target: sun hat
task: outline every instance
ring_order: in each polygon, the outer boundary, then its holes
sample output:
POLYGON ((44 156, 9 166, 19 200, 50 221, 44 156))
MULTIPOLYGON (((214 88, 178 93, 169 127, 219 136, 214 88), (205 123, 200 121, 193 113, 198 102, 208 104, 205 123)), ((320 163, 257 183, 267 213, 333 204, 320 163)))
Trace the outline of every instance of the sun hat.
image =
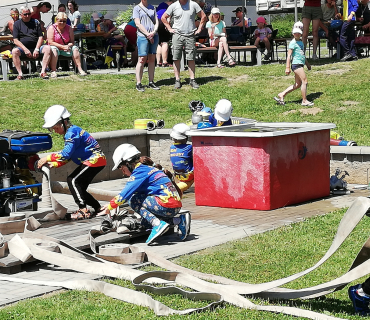
POLYGON ((113 21, 114 19, 112 14, 108 13, 104 15, 104 18, 105 20, 109 20, 113 21))
MULTIPOLYGON (((241 7, 237 7, 236 9, 231 12, 243 12, 243 8, 241 7)), ((246 14, 247 11, 245 7, 244 6, 244 11, 246 14)))
POLYGON ((256 21, 257 24, 260 23, 266 24, 266 21, 264 17, 258 17, 256 21))
POLYGON ((294 28, 292 32, 292 34, 298 33, 301 34, 303 33, 301 29, 299 28, 294 28))
POLYGON ((212 7, 211 14, 218 14, 216 13, 220 14, 220 12, 219 8, 215 8, 217 7, 213 8, 212 7))

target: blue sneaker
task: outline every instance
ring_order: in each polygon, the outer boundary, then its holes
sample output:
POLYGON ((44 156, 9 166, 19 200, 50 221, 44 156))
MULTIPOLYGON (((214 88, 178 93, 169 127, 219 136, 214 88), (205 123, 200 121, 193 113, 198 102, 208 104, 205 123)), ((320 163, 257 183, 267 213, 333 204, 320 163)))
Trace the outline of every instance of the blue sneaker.
POLYGON ((146 239, 146 244, 150 244, 158 237, 167 231, 169 227, 169 224, 163 221, 161 221, 159 225, 153 227, 151 232, 147 240, 146 239))
POLYGON ((190 232, 191 218, 191 216, 189 212, 180 215, 180 222, 178 226, 179 231, 180 229, 181 235, 179 235, 181 241, 184 241, 187 237, 190 232))
POLYGON ((370 298, 368 297, 360 296, 357 292, 357 290, 362 286, 359 284, 354 286, 349 287, 348 292, 349 297, 351 300, 353 304, 356 313, 358 313, 363 316, 367 316, 370 315, 370 311, 369 306, 370 298))

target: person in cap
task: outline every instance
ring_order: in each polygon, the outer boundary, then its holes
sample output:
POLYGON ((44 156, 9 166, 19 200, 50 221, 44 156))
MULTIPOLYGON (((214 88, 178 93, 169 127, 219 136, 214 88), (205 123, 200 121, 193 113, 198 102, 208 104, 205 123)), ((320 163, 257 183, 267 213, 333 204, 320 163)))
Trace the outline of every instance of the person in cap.
POLYGON ((195 68, 196 46, 196 36, 201 33, 207 19, 205 14, 197 3, 191 0, 180 0, 170 5, 162 16, 161 20, 164 24, 169 32, 173 34, 172 39, 172 51, 174 63, 173 65, 175 76, 175 89, 180 89, 182 86, 180 78, 180 63, 183 52, 185 52, 188 65, 190 81, 190 86, 194 89, 198 89, 199 85, 195 79, 195 68), (197 28, 195 24, 195 18, 196 14, 201 20, 197 28), (173 22, 172 26, 168 23, 168 18, 173 18, 173 22))
POLYGON ((93 214, 101 211, 101 207, 99 203, 91 194, 87 192, 87 188, 97 174, 102 171, 106 164, 106 158, 97 141, 86 131, 77 126, 72 124, 69 119, 71 115, 65 107, 61 105, 53 105, 47 109, 44 115, 44 125, 42 126, 50 131, 64 136, 65 145, 62 151, 53 153, 45 157, 41 158, 38 162, 38 169, 45 165, 51 168, 59 168, 72 160, 78 166, 67 178, 68 185, 75 202, 79 208, 76 212, 71 214, 70 218, 74 220, 86 219, 91 218, 93 214), (87 207, 88 205, 93 208, 94 212, 91 212, 87 207))
POLYGON ((304 65, 306 65, 309 71, 312 68, 306 59, 304 53, 304 47, 303 43, 301 39, 302 34, 302 30, 299 28, 294 28, 292 32, 294 37, 294 39, 289 43, 285 74, 289 75, 292 69, 295 75, 295 83, 287 88, 287 89, 279 93, 274 99, 279 105, 285 105, 284 98, 287 94, 301 87, 302 99, 301 106, 312 106, 315 104, 307 100, 307 78, 304 69, 304 65))
MULTIPOLYGON (((103 21, 98 24, 97 29, 98 32, 104 32, 103 36, 104 40, 103 43, 105 50, 105 63, 109 66, 111 62, 115 60, 115 55, 112 49, 112 45, 121 45, 123 49, 120 49, 120 59, 119 63, 127 64, 126 55, 126 46, 125 41, 123 36, 119 34, 113 34, 118 29, 113 23, 114 18, 112 14, 108 13, 102 17, 103 21)), ((99 15, 98 18, 99 20, 99 15)))
POLYGON ((257 25, 257 29, 255 30, 253 34, 253 39, 254 37, 255 41, 254 45, 258 47, 259 49, 261 46, 262 42, 267 50, 267 53, 264 58, 266 60, 270 59, 271 53, 271 45, 270 41, 272 34, 272 30, 265 25, 267 25, 266 21, 264 17, 258 17, 256 21, 257 25))
POLYGON ((206 27, 208 29, 208 33, 210 41, 210 47, 218 47, 217 64, 218 69, 225 67, 220 63, 225 53, 228 58, 228 62, 229 66, 234 66, 235 62, 230 54, 226 36, 226 26, 225 22, 221 20, 221 17, 219 8, 213 8, 209 17, 209 21, 207 22, 206 27))
POLYGON ((190 213, 182 214, 177 218, 182 206, 181 198, 177 190, 169 178, 163 171, 140 162, 140 152, 134 145, 128 144, 122 144, 115 149, 113 156, 114 165, 112 170, 120 169, 124 176, 129 178, 123 190, 101 209, 103 210, 97 215, 102 215, 109 214, 111 210, 115 209, 127 201, 131 208, 142 217, 142 224, 151 226, 152 230, 146 242, 148 245, 168 230, 170 223, 178 226, 180 233, 180 239, 185 240, 190 230, 191 217, 190 213))
POLYGON ((234 12, 236 16, 236 19, 233 21, 232 26, 236 26, 243 27, 244 24, 247 29, 248 27, 248 20, 247 15, 246 17, 247 11, 245 7, 244 8, 244 15, 243 12, 243 7, 237 7, 236 9, 231 12, 234 12))
POLYGON ((190 127, 184 123, 180 123, 175 125, 172 129, 170 133, 173 143, 170 147, 170 157, 176 180, 177 179, 176 183, 180 190, 183 192, 190 188, 194 182, 193 152, 192 145, 187 143, 188 139, 186 132, 190 131, 190 127))
POLYGON ((233 110, 232 105, 232 104, 229 100, 225 99, 220 99, 216 104, 214 112, 209 117, 209 122, 212 127, 225 126, 227 126, 232 125, 231 116, 233 110))

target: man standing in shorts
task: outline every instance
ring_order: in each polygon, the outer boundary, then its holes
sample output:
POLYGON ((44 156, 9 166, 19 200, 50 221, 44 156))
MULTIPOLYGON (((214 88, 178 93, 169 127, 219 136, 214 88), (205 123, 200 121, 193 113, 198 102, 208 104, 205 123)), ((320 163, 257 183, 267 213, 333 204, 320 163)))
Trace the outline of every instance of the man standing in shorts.
POLYGON ((306 49, 308 33, 309 33, 309 27, 312 19, 312 24, 313 46, 313 51, 312 60, 318 60, 317 53, 316 55, 317 49, 318 44, 319 46, 319 37, 318 33, 320 22, 323 17, 321 6, 321 0, 306 0, 302 9, 302 13, 303 31, 302 39, 304 44, 304 48, 306 49))
POLYGON ((196 35, 200 33, 207 19, 205 14, 198 4, 191 0, 179 0, 168 7, 166 11, 162 16, 161 20, 169 32, 173 34, 172 41, 172 49, 174 64, 173 64, 175 76, 175 89, 181 88, 180 73, 180 61, 182 57, 182 51, 185 50, 186 58, 188 61, 189 74, 190 78, 190 86, 194 89, 200 88, 195 79, 196 35), (201 19, 198 29, 195 25, 195 14, 201 19), (168 22, 168 18, 173 18, 173 26, 168 22))

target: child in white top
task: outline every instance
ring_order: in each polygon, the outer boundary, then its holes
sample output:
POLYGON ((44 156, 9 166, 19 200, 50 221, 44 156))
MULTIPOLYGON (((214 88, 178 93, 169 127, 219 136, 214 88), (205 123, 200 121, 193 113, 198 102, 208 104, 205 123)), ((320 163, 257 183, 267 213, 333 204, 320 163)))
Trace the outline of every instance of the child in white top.
POLYGON ((301 106, 312 106, 315 104, 307 99, 307 85, 308 81, 304 69, 304 65, 306 65, 308 70, 311 70, 311 66, 308 62, 305 56, 304 51, 304 46, 301 38, 303 31, 299 28, 294 28, 292 32, 294 37, 294 38, 289 44, 288 53, 286 63, 286 67, 285 74, 288 75, 293 71, 295 75, 295 83, 283 91, 279 93, 277 97, 274 97, 274 100, 280 105, 285 105, 284 98, 287 94, 299 88, 301 89, 302 99, 301 106))
POLYGON ((271 48, 270 39, 272 35, 272 31, 270 28, 266 27, 266 20, 262 17, 258 17, 256 21, 257 25, 257 29, 254 31, 253 36, 255 39, 255 46, 260 47, 260 42, 263 42, 268 52, 265 56, 265 60, 269 59, 271 55, 271 48))

